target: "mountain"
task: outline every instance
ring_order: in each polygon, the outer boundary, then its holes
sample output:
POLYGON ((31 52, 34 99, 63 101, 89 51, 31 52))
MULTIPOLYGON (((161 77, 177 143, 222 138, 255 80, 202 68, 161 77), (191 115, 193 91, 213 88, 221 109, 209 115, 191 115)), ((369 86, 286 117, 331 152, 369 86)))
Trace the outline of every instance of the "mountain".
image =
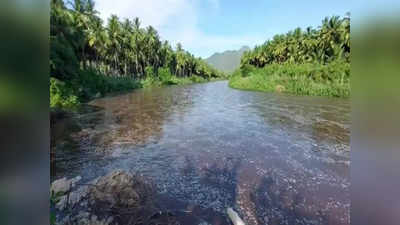
POLYGON ((231 50, 225 51, 222 53, 216 53, 209 57, 209 58, 205 59, 209 64, 222 71, 225 72, 229 73, 234 71, 235 69, 239 67, 242 54, 246 51, 250 50, 251 49, 247 46, 243 46, 241 49, 237 50, 231 50))

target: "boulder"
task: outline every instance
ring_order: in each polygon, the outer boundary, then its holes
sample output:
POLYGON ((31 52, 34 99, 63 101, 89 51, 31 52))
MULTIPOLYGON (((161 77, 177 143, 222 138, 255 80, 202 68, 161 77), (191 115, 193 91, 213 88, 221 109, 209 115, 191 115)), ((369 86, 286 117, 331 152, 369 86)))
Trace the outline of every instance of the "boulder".
POLYGON ((64 178, 57 180, 53 182, 50 188, 50 192, 54 194, 60 193, 64 193, 69 191, 71 187, 71 182, 64 177, 64 178))
POLYGON ((57 180, 52 183, 50 189, 50 193, 54 194, 63 193, 69 192, 71 188, 75 187, 76 183, 80 181, 82 177, 78 176, 74 178, 68 180, 68 179, 64 177, 65 178, 59 179, 57 180))
POLYGON ((241 218, 239 217, 238 213, 233 210, 232 208, 228 208, 227 211, 227 213, 229 217, 234 225, 245 225, 245 224, 241 218))
POLYGON ((59 196, 58 202, 56 204, 56 208, 60 210, 64 210, 67 206, 67 203, 68 199, 67 195, 65 195, 60 197, 59 196))
POLYGON ((121 170, 117 170, 105 176, 98 179, 95 185, 91 186, 89 191, 90 199, 94 202, 101 203, 105 203, 109 207, 136 207, 143 203, 147 199, 149 195, 150 188, 142 181, 138 180, 138 177, 132 175, 128 173, 121 170))
POLYGON ((81 187, 76 190, 77 191, 71 192, 71 194, 69 196, 69 204, 74 205, 80 202, 83 198, 87 196, 88 192, 88 186, 81 186, 81 187))
POLYGON ((81 178, 77 177, 69 180, 65 178, 53 182, 51 190, 57 193, 63 192, 63 196, 58 194, 57 201, 55 208, 62 212, 60 216, 67 212, 67 216, 57 218, 57 224, 62 225, 76 224, 95 225, 125 224, 129 222, 132 217, 148 217, 154 214, 153 197, 154 199, 154 188, 140 176, 134 175, 121 170, 117 170, 104 176, 91 181, 76 188, 73 188, 81 178), (127 211, 131 212, 121 217, 119 210, 127 211), (113 217, 117 214, 117 218, 113 217))

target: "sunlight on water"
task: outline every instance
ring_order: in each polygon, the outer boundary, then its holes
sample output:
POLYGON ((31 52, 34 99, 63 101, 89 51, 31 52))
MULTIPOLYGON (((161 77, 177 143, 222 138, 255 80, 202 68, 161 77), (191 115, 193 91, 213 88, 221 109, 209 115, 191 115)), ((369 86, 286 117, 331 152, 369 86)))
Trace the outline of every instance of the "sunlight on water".
POLYGON ((221 213, 231 206, 240 213, 248 224, 350 224, 349 165, 350 105, 348 100, 314 97, 302 97, 239 91, 228 88, 226 81, 195 85, 139 90, 129 94, 95 100, 73 116, 59 121, 55 124, 56 136, 53 147, 56 151, 56 171, 52 178, 79 175, 89 180, 115 169, 124 169, 148 176, 153 180, 160 192, 172 198, 209 208, 221 213))

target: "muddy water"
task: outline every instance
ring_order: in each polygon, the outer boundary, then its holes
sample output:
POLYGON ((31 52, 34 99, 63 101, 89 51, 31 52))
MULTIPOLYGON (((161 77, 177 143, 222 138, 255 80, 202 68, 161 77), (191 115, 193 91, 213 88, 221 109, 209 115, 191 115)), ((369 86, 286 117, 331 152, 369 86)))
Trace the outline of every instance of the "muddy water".
MULTIPOLYGON (((350 164, 349 140, 350 134, 350 105, 348 100, 314 97, 300 97, 234 90, 228 87, 226 81, 203 84, 140 90, 127 94, 94 100, 70 117, 57 121, 52 130, 53 148, 56 152, 56 165, 51 178, 80 175, 88 180, 97 177, 115 169, 123 169, 145 175, 155 183, 159 191, 172 199, 205 208, 223 215, 227 207, 234 207, 248 224, 350 224, 349 168, 350 164)), ((208 222, 214 224, 224 224, 211 218, 208 222)))

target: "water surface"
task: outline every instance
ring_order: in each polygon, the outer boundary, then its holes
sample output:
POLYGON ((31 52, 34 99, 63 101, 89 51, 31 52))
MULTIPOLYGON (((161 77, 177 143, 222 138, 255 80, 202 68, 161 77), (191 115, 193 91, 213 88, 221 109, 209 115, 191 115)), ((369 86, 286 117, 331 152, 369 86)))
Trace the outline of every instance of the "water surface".
MULTIPOLYGON (((350 105, 348 100, 317 97, 303 97, 236 90, 229 88, 226 81, 201 84, 139 90, 127 94, 94 100, 70 117, 57 121, 52 130, 53 143, 52 147, 56 152, 56 166, 52 178, 81 175, 85 179, 90 180, 115 169, 123 169, 147 176, 155 183, 159 191, 172 199, 205 208, 222 215, 228 207, 234 207, 249 225, 258 224, 350 224, 349 165, 350 105)), ((210 219, 209 223, 222 224, 226 222, 210 219)))

